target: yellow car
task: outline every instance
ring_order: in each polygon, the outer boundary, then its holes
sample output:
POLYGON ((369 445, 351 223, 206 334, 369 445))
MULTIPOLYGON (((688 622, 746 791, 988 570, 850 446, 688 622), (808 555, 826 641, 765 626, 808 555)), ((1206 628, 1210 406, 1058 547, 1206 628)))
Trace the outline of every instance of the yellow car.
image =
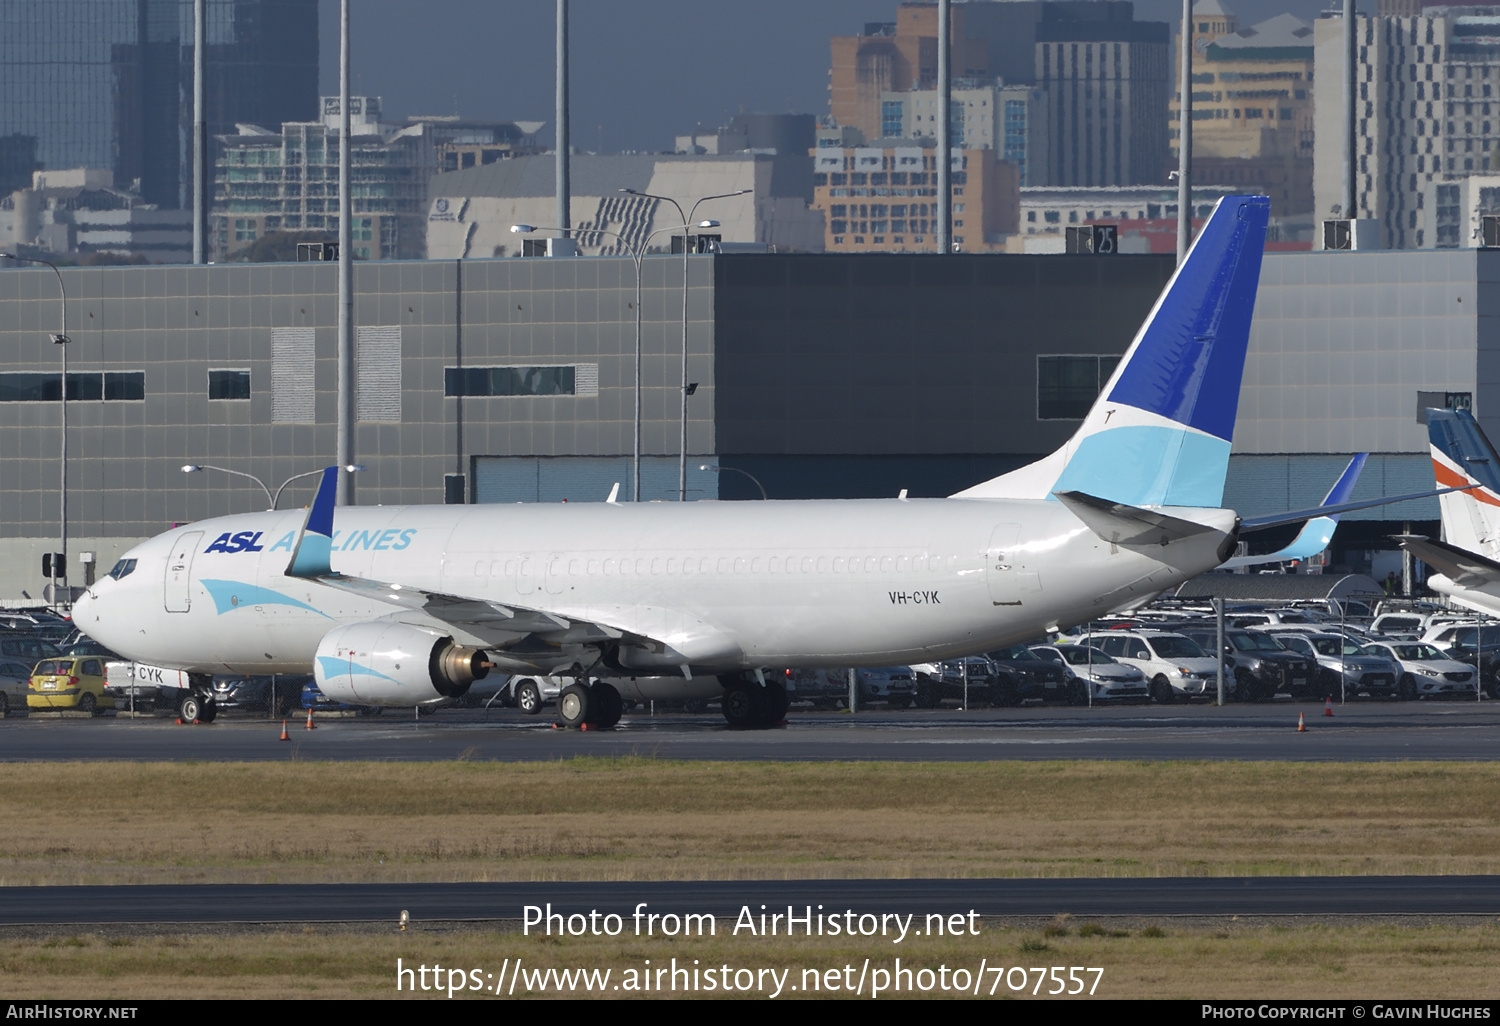
POLYGON ((114 699, 104 694, 104 659, 94 656, 68 656, 42 660, 36 664, 28 684, 27 708, 39 710, 69 708, 91 713, 100 708, 114 708, 114 699))

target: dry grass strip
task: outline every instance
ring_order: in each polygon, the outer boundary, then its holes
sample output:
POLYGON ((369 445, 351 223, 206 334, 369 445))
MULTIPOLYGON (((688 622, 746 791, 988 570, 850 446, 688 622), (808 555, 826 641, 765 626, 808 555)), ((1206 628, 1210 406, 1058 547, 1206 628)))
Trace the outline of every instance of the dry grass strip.
POLYGON ((1461 763, 709 763, 632 758, 541 763, 174 763, 0 764, 0 885, 84 883, 421 881, 613 879, 1380 874, 1500 873, 1500 766, 1461 763))
MULTIPOLYGON (((1500 999, 1500 982, 1493 968, 1500 955, 1500 928, 1495 925, 1255 926, 1230 922, 1217 927, 1183 929, 1175 924, 1120 929, 1112 925, 1083 922, 1042 930, 985 924, 979 938, 909 939, 899 948, 887 943, 810 938, 753 940, 720 935, 711 939, 548 939, 503 932, 343 934, 311 930, 263 934, 107 936, 65 933, 37 940, 0 940, 0 973, 10 997, 19 999, 280 998, 447 998, 445 991, 396 992, 396 959, 409 967, 436 966, 478 972, 493 979, 508 959, 520 958, 527 969, 611 969, 606 998, 638 996, 613 989, 627 971, 678 964, 776 970, 805 997, 803 970, 840 970, 849 965, 856 980, 867 957, 873 968, 893 969, 897 956, 908 969, 995 966, 1096 966, 1105 969, 1094 996, 1103 998, 1392 999, 1500 999)), ((541 990, 531 995, 520 985, 514 996, 588 996, 581 991, 541 990)), ((1026 992, 1017 995, 1001 982, 996 997, 1032 1000, 1029 977, 1026 992)), ((987 1001, 996 977, 987 974, 982 989, 987 1001)), ((956 996, 934 989, 919 997, 956 996)))

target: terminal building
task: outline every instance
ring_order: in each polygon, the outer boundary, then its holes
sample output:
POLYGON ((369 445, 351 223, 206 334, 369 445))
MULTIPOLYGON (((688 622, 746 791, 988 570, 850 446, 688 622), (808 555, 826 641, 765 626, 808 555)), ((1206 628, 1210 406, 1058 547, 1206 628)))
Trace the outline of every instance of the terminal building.
MULTIPOLYGON (((721 253, 688 257, 688 499, 773 499, 944 495, 1034 460, 1069 438, 1174 269, 1168 256, 721 253)), ((105 570, 131 545, 180 523, 269 505, 253 482, 191 464, 254 474, 269 487, 332 462, 335 447, 336 267, 323 263, 247 265, 67 268, 69 576, 76 585, 105 570)), ((603 501, 616 481, 630 499, 637 265, 626 257, 361 262, 355 266, 357 376, 356 499, 360 504, 603 501)), ((1374 452, 1355 497, 1420 491, 1432 485, 1422 407, 1466 405, 1500 439, 1500 349, 1492 312, 1500 308, 1500 256, 1480 249, 1362 253, 1268 253, 1265 261, 1225 503, 1251 515, 1317 504, 1352 452, 1374 452)), ((59 282, 48 269, 0 270, 0 428, 11 442, 0 456, 0 601, 41 597, 40 555, 57 547, 59 447, 59 282)), ((648 256, 642 269, 642 499, 677 499, 682 365, 683 257, 648 256)), ((1332 563, 1383 577, 1392 532, 1436 530, 1436 500, 1349 515, 1336 538, 1332 563)), ((311 478, 288 486, 282 506, 309 501, 311 478)))

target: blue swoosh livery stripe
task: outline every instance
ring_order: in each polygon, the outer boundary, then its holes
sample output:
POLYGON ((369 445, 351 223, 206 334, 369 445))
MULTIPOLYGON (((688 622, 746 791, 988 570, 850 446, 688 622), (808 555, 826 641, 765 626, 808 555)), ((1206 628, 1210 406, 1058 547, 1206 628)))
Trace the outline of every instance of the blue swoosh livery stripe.
POLYGON ((221 615, 242 607, 260 605, 286 605, 310 611, 331 619, 327 614, 313 606, 272 590, 236 581, 215 579, 200 579, 199 583, 207 590, 215 605, 217 614, 221 615))
POLYGON ((375 670, 339 657, 319 656, 318 660, 325 679, 331 679, 346 675, 351 676, 368 676, 390 681, 402 686, 404 682, 375 670))

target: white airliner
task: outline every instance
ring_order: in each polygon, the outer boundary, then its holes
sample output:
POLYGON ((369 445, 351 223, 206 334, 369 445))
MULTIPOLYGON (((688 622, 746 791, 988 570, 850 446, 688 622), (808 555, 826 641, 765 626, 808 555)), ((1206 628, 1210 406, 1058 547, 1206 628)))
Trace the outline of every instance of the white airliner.
POLYGON ((410 706, 458 696, 490 669, 575 677, 558 702, 562 723, 606 725, 619 718, 620 694, 600 676, 671 675, 719 696, 731 726, 763 726, 784 716, 788 696, 772 670, 789 667, 874 666, 948 659, 1015 643, 1088 620, 1217 566, 1234 550, 1240 530, 1306 519, 1334 507, 1243 522, 1221 502, 1269 210, 1265 197, 1233 196, 1221 201, 1074 437, 1047 459, 943 499, 561 504, 333 508, 336 467, 328 470, 310 510, 226 516, 173 530, 132 549, 75 607, 75 622, 84 632, 129 658, 202 676, 225 672, 311 672, 328 696, 350 702, 410 706))
POLYGON ((1439 498, 1444 541, 1409 535, 1400 539, 1402 546, 1439 572, 1428 576, 1426 584, 1436 592, 1450 596, 1457 604, 1491 615, 1500 616, 1500 458, 1468 410, 1426 410, 1435 480, 1439 487, 1459 488, 1439 498))

